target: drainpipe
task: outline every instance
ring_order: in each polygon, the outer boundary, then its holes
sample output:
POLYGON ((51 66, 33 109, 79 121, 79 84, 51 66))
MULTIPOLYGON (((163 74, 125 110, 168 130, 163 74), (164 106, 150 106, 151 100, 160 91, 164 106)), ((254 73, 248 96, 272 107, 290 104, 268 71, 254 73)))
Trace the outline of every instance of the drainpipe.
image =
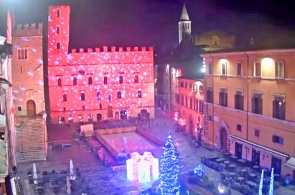
POLYGON ((212 75, 213 83, 212 81, 213 95, 212 93, 213 97, 213 101, 212 105, 213 111, 212 109, 213 117, 213 129, 212 127, 213 133, 212 131, 213 135, 212 133, 213 139, 212 138, 213 146, 214 147, 215 140, 214 142, 215 134, 215 127, 214 122, 215 124, 214 118, 215 114, 214 109, 214 96, 215 98, 214 93, 215 92, 214 85, 214 70, 213 72, 214 59, 212 55, 210 53, 212 68, 212 75))
POLYGON ((246 68, 247 72, 247 76, 246 74, 247 82, 247 90, 246 88, 247 95, 247 99, 246 103, 247 101, 246 114, 246 140, 249 141, 248 139, 249 129, 249 57, 247 53, 246 52, 244 53, 247 59, 246 61, 247 69, 246 68))

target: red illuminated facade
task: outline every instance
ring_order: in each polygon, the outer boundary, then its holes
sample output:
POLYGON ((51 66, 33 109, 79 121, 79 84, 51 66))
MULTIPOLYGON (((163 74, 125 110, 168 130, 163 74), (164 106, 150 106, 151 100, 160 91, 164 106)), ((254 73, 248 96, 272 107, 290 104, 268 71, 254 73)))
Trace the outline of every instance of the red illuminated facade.
POLYGON ((146 110, 152 119, 154 116, 154 64, 153 58, 154 54, 152 46, 147 49, 144 47, 125 48, 107 47, 99 48, 78 49, 80 50, 73 49, 68 53, 69 39, 70 15, 70 6, 55 6, 49 8, 48 29, 48 76, 49 98, 51 123, 83 122, 104 120, 109 119, 123 119, 132 116, 137 116, 142 110, 146 110))

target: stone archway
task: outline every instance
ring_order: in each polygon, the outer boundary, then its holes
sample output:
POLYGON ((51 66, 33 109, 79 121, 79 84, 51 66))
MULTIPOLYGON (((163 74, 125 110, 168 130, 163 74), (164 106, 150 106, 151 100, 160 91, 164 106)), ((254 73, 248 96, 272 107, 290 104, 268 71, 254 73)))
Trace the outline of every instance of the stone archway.
POLYGON ((228 125, 223 121, 221 121, 218 128, 217 135, 217 146, 219 150, 224 150, 229 151, 230 149, 230 141, 229 137, 230 133, 228 125))

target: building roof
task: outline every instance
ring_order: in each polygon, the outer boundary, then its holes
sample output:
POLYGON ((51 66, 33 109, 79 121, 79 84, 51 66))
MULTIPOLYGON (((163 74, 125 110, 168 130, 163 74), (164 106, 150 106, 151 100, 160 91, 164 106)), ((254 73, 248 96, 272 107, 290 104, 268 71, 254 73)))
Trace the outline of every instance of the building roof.
POLYGON ((0 140, 0 155, 1 153, 0 158, 0 183, 1 181, 1 180, 5 179, 5 178, 8 174, 8 160, 7 155, 8 157, 7 152, 7 145, 5 141, 1 139, 0 140))
POLYGON ((212 51, 205 52, 201 53, 201 56, 208 54, 217 54, 234 53, 239 53, 239 52, 243 53, 260 52, 269 52, 290 51, 295 51, 295 47, 291 47, 273 48, 255 47, 251 48, 242 48, 238 49, 238 48, 231 49, 227 49, 212 51))
POLYGON ((189 17, 185 4, 183 4, 182 12, 181 15, 180 20, 183 21, 189 21, 189 17))

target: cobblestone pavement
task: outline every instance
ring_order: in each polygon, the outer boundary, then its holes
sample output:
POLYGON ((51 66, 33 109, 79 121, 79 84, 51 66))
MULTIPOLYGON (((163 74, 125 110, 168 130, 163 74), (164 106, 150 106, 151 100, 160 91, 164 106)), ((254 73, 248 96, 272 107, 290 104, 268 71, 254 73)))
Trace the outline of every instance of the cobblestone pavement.
MULTIPOLYGON (((107 167, 103 166, 93 152, 89 151, 89 147, 84 144, 79 146, 74 143, 73 142, 72 147, 59 150, 48 150, 48 157, 47 161, 35 162, 38 171, 41 172, 46 170, 48 171, 57 170, 55 171, 68 170, 69 168, 69 160, 72 159, 74 166, 79 168, 83 177, 85 178, 85 183, 89 186, 90 194, 97 195, 122 195, 129 191, 135 191, 149 188, 152 183, 148 183, 140 185, 126 179, 126 171, 118 171, 114 172, 107 167)), ((169 132, 171 132, 172 136, 180 154, 181 173, 186 173, 194 168, 201 163, 201 156, 208 156, 212 154, 218 154, 218 151, 209 151, 203 148, 196 148, 191 137, 182 133, 178 133, 174 131, 173 122, 169 117, 160 111, 156 111, 156 118, 149 123, 143 124, 143 127, 152 134, 163 141, 165 141, 169 132)), ((27 173, 29 169, 32 169, 32 163, 23 163, 18 165, 18 173, 27 195, 33 194, 31 189, 27 189, 24 181, 27 177, 27 173)), ((220 177, 218 172, 205 166, 204 165, 205 172, 208 176, 210 180, 216 180, 220 177)), ((289 189, 291 188, 281 187, 275 191, 275 194, 284 195, 290 195, 295 194, 295 191, 289 189)), ((59 194, 66 194, 66 187, 64 185, 59 194)), ((48 195, 53 194, 51 190, 47 188, 45 194, 48 195)), ((79 187, 71 194, 81 194, 78 189, 79 187)), ((232 195, 240 195, 240 192, 232 191, 232 195)))

